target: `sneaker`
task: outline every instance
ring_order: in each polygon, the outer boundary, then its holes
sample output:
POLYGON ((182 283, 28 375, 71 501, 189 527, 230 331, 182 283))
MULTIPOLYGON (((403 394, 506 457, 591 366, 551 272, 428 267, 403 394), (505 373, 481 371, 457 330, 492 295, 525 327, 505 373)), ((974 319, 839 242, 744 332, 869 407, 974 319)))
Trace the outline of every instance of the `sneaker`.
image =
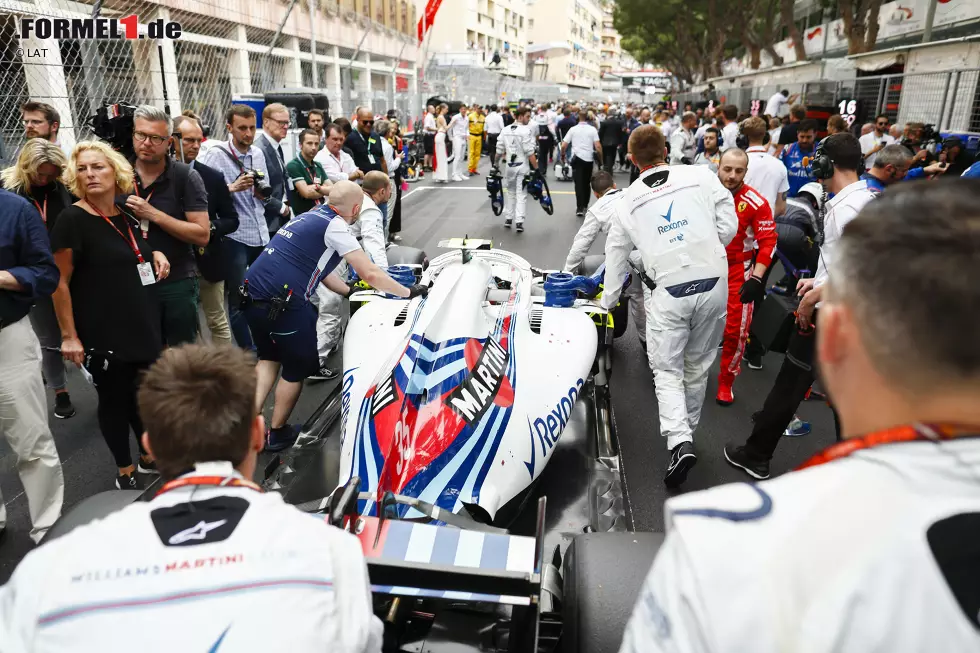
POLYGON ((122 490, 140 490, 135 474, 119 474, 115 481, 116 488, 122 490))
POLYGON ((402 241, 402 239, 400 235, 396 233, 392 233, 389 237, 390 241, 397 243, 402 241))
POLYGON ((278 452, 290 447, 294 444, 298 436, 292 426, 285 425, 279 428, 268 430, 266 436, 266 443, 264 449, 267 452, 278 452))
POLYGON ((145 474, 159 474, 156 464, 154 460, 150 460, 141 455, 139 458, 137 466, 137 472, 145 474))
POLYGON ((512 219, 508 218, 509 219, 505 219, 504 224, 505 227, 510 228, 512 224, 512 219))
POLYGON ((55 394, 55 405, 54 414, 57 419, 67 419, 73 417, 76 412, 71 402, 69 394, 65 392, 55 394))
POLYGON ((716 401, 719 405, 726 406, 731 406, 734 402, 734 395, 731 383, 720 382, 716 397, 716 401))
POLYGON ((787 437, 799 437, 807 435, 811 432, 811 424, 801 419, 795 415, 793 419, 785 430, 783 435, 787 437))
POLYGON ((729 464, 742 470, 750 476, 758 480, 764 480, 769 478, 770 474, 770 465, 768 461, 758 461, 750 457, 743 446, 734 447, 730 445, 726 445, 724 449, 724 455, 729 464))
POLYGON ((480 173, 477 171, 470 171, 469 174, 471 175, 480 176, 480 173))
POLYGON ((748 368, 755 370, 763 370, 763 358, 761 354, 757 354, 750 356, 746 356, 746 360, 748 368))
POLYGON ((463 178, 459 176, 454 175, 451 179, 451 181, 455 182, 459 182, 463 181, 463 178))
POLYGON ((681 442, 671 450, 671 458, 664 479, 665 485, 669 488, 676 488, 684 482, 689 471, 697 463, 697 459, 692 442, 681 442))
POLYGON ((315 374, 308 376, 309 380, 318 381, 327 381, 336 379, 340 375, 337 371, 330 368, 325 363, 321 362, 319 370, 315 374))
POLYGON ((579 217, 584 217, 585 215, 585 211, 579 210, 576 211, 576 216, 579 217))
POLYGON ((520 233, 524 231, 524 227, 523 222, 517 222, 515 226, 516 230, 516 232, 520 233))

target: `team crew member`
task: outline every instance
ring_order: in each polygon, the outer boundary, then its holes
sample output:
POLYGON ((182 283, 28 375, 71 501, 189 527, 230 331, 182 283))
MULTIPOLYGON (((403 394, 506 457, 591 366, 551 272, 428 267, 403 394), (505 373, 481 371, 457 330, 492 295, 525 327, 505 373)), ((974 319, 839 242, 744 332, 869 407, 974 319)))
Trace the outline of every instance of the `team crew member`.
POLYGON ((199 295, 196 262, 191 245, 204 248, 210 239, 207 193, 200 175, 185 164, 174 161, 169 154, 173 130, 171 118, 164 110, 144 104, 134 111, 133 146, 137 157, 132 161, 136 174, 133 194, 126 198, 126 208, 139 221, 142 234, 152 249, 163 253, 170 262, 172 273, 155 288, 159 300, 162 335, 167 346, 196 341, 199 330, 198 313, 199 295))
POLYGON ((722 141, 720 145, 721 153, 736 146, 736 144, 739 128, 737 120, 738 110, 735 105, 725 105, 718 114, 719 118, 719 123, 722 127, 721 132, 722 141))
MULTIPOLYGON (((72 199, 61 180, 68 163, 63 151, 55 144, 40 138, 33 138, 24 144, 14 164, 0 173, 0 179, 4 188, 25 198, 36 208, 49 236, 61 211, 72 204, 72 199)), ((29 313, 30 322, 42 347, 41 356, 43 375, 47 385, 55 392, 55 416, 60 419, 70 418, 76 413, 68 394, 64 361, 60 353, 61 335, 50 294, 35 295, 34 304, 29 313)))
MULTIPOLYGON (((722 155, 718 176, 723 185, 732 193, 738 222, 738 229, 734 238, 726 247, 728 263, 728 302, 716 399, 719 404, 728 405, 734 402, 733 384, 739 373, 751 325, 754 304, 765 297, 764 276, 772 260, 777 241, 772 212, 768 202, 758 191, 743 181, 754 163, 749 163, 748 154, 734 147, 722 155)), ((771 158, 767 153, 762 157, 771 158)))
POLYGON ((504 128, 503 118, 497 109, 497 105, 490 105, 490 112, 486 115, 485 127, 487 138, 486 147, 489 153, 492 167, 496 167, 496 151, 497 141, 504 128))
POLYGON ((463 167, 465 164, 466 148, 469 132, 469 123, 466 105, 461 105, 458 113, 452 117, 448 125, 448 134, 451 139, 453 150, 453 164, 452 181, 457 182, 470 178, 463 174, 463 167))
POLYGON ((305 129, 299 135, 300 151, 295 158, 286 165, 286 173, 294 190, 292 197, 292 207, 297 216, 307 212, 322 204, 324 198, 328 195, 329 189, 332 184, 327 177, 325 170, 315 158, 319 148, 319 137, 313 129, 305 129))
POLYGON ((770 653, 792 650, 850 653, 865 652, 971 651, 980 649, 975 582, 978 560, 973 551, 976 516, 980 511, 980 347, 974 335, 980 307, 980 280, 976 265, 980 228, 976 185, 943 183, 891 191, 866 207, 841 235, 820 313, 817 355, 825 384, 838 411, 845 440, 812 458, 798 471, 752 486, 740 482, 667 500, 667 535, 649 574, 625 634, 622 652, 748 651, 770 653))
POLYGON ((757 116, 742 121, 741 132, 748 140, 749 146, 745 151, 748 158, 748 169, 743 182, 762 195, 767 202, 773 215, 781 215, 785 209, 786 195, 789 189, 787 169, 779 160, 769 155, 764 144, 766 129, 765 121, 757 116))
POLYGON ((343 257, 353 268, 358 276, 376 289, 405 298, 413 298, 427 293, 423 286, 404 287, 394 281, 368 258, 347 227, 357 219, 363 199, 362 189, 352 182, 337 182, 330 192, 328 204, 295 219, 280 229, 249 269, 245 280, 247 296, 245 313, 255 341, 259 360, 257 367, 258 383, 256 411, 263 406, 281 369, 282 377, 276 387, 274 409, 266 444, 268 451, 279 451, 291 445, 297 436, 287 421, 302 389, 303 380, 317 371, 316 313, 309 301, 320 282, 343 297, 349 295, 350 287, 333 272, 343 257))
POLYGON ((886 114, 879 114, 876 118, 872 131, 861 136, 860 141, 862 152, 864 159, 865 168, 870 169, 874 164, 877 153, 887 146, 896 142, 894 138, 889 134, 889 126, 890 120, 886 114))
POLYGON ((483 139, 486 119, 478 107, 474 106, 468 115, 469 141, 469 166, 468 170, 470 175, 478 175, 478 169, 480 157, 482 153, 483 139))
POLYGON ((717 173, 718 167, 720 160, 720 151, 718 145, 718 140, 720 136, 720 131, 715 127, 708 127, 705 131, 703 137, 703 151, 698 153, 695 159, 695 165, 707 165, 713 173, 717 173))
MULTIPOLYGON (((616 187, 612 174, 605 171, 599 171, 592 178, 591 187, 597 200, 588 210, 584 221, 575 236, 562 271, 576 274, 599 234, 608 232, 612 216, 616 210, 616 203, 622 196, 622 191, 616 187)), ((633 280, 625 290, 630 302, 630 315, 642 346, 646 347, 646 313, 643 305, 642 282, 632 271, 633 280)), ((638 268, 643 267, 638 250, 633 250, 630 255, 630 261, 638 268)))
POLYGON ((697 142, 694 136, 694 130, 697 124, 697 120, 696 115, 692 112, 688 111, 683 114, 680 125, 680 128, 673 131, 670 137, 671 148, 670 161, 671 164, 693 164, 697 153, 697 142))
POLYGON ((797 98, 799 94, 790 95, 788 89, 783 89, 778 92, 769 98, 762 114, 774 117, 780 117, 782 109, 786 104, 790 104, 797 98))
POLYGON ((797 132, 800 121, 806 119, 806 108, 800 105, 794 105, 790 108, 789 119, 789 123, 783 125, 780 129, 776 145, 771 155, 781 158, 785 147, 797 142, 797 132))
POLYGON ((530 116, 530 108, 522 107, 515 111, 516 122, 505 128, 498 139, 496 155, 503 165, 504 225, 509 228, 514 221, 517 232, 523 232, 527 193, 523 183, 524 176, 533 168, 537 168, 538 162, 535 152, 535 141, 529 126, 530 116))
POLYGON ((814 360, 815 340, 813 325, 813 314, 838 254, 837 250, 842 231, 875 196, 864 180, 859 180, 857 172, 863 158, 858 140, 848 132, 828 137, 821 147, 821 154, 813 164, 825 171, 824 188, 835 196, 827 202, 824 220, 824 235, 815 278, 800 281, 798 291, 803 297, 797 309, 798 328, 791 334, 786 356, 761 411, 755 417, 752 432, 744 446, 725 446, 725 455, 729 463, 757 479, 768 479, 771 459, 779 441, 815 378, 814 360))
POLYGON ((382 268, 388 267, 382 214, 379 207, 390 200, 390 188, 383 174, 376 171, 367 174, 361 186, 364 195, 360 209, 359 217, 350 227, 350 232, 356 239, 374 264, 382 268))
POLYGON ((538 112, 534 117, 532 129, 537 141, 537 158, 541 163, 542 169, 546 169, 553 152, 556 140, 554 129, 555 129, 550 117, 546 111, 544 105, 538 107, 538 112))
POLYGON ((64 650, 103 651, 118 647, 120 619, 135 632, 152 632, 154 650, 312 650, 330 641, 332 650, 354 653, 381 651, 382 625, 373 614, 366 565, 356 537, 285 504, 278 493, 265 493, 252 481, 263 442, 264 423, 254 406, 257 379, 249 356, 236 348, 192 345, 168 350, 148 372, 139 395, 140 409, 146 420, 145 447, 155 453, 167 482, 150 502, 136 501, 103 519, 78 528, 29 553, 0 592, 0 641, 8 651, 64 650))
MULTIPOLYGON (((58 285, 59 273, 52 257, 47 234, 40 216, 29 202, 11 192, 0 189, 0 271, 0 435, 10 447, 27 497, 32 526, 31 536, 37 543, 60 516, 64 492, 64 481, 60 460, 48 423, 39 343, 27 319, 32 303, 50 295, 58 285)), ((3 496, 0 492, 0 540, 6 528, 6 510, 3 496)), ((51 158, 64 159, 60 149, 48 143, 58 153, 51 158)), ((9 642, 0 628, 0 642, 9 642)))
POLYGON ((594 166, 594 159, 597 152, 601 161, 603 156, 603 151, 597 129, 588 122, 588 116, 586 111, 582 110, 579 114, 578 124, 567 132, 562 140, 562 156, 567 157, 572 167, 577 207, 576 216, 583 217, 589 205, 590 183, 594 166))
POLYGON ((657 127, 645 126, 635 129, 629 140, 629 154, 642 173, 620 200, 606 240, 606 284, 600 305, 608 310, 615 306, 621 291, 609 279, 624 279, 628 272, 627 259, 635 245, 639 250, 645 272, 657 286, 654 290, 644 289, 648 360, 653 373, 660 416, 660 429, 671 455, 664 482, 672 488, 682 483, 696 460, 693 444, 693 431, 697 428, 709 373, 723 331, 728 290, 725 281, 728 269, 725 247, 732 239, 738 226, 732 195, 707 168, 699 166, 667 166, 664 137, 657 127))
MULTIPOLYGON (((783 151, 782 158, 787 172, 789 184, 788 197, 795 197, 803 186, 816 180, 811 168, 810 163, 815 151, 815 137, 817 125, 816 121, 812 119, 803 119, 797 125, 797 141, 783 151)), ((777 211, 777 215, 782 212, 777 211)))

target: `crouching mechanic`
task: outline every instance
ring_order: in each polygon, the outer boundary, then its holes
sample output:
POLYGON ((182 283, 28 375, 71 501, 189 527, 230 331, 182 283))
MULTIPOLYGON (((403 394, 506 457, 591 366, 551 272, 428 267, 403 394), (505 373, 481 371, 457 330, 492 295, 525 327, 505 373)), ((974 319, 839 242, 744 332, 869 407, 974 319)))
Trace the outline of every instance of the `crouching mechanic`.
POLYGON ((498 138, 496 154, 499 167, 503 167, 504 217, 504 225, 509 228, 513 222, 517 231, 522 233, 525 216, 527 192, 523 185, 524 176, 533 168, 537 168, 536 146, 534 137, 528 125, 530 118, 530 108, 522 107, 515 111, 516 121, 503 130, 498 138))
POLYGON ((292 445, 297 435, 287 421, 302 389, 304 379, 316 372, 318 363, 316 328, 317 312, 309 300, 320 283, 341 296, 349 296, 351 289, 334 271, 343 258, 359 276, 374 288, 404 298, 412 298, 427 295, 427 288, 419 285, 406 288, 395 281, 369 259, 349 230, 349 225, 357 219, 364 196, 360 187, 350 181, 339 181, 330 190, 328 204, 297 217, 279 230, 248 270, 244 287, 246 316, 258 353, 256 406, 258 411, 263 406, 281 369, 282 377, 276 388, 274 409, 266 444, 267 451, 279 451, 292 445))
POLYGON ((698 425, 709 373, 723 332, 728 291, 727 284, 728 264, 725 248, 735 235, 738 223, 732 195, 708 168, 700 166, 667 166, 664 136, 656 126, 641 126, 632 132, 628 145, 630 158, 640 174, 617 203, 606 242, 606 283, 600 306, 609 310, 617 304, 621 290, 609 281, 624 278, 628 271, 627 259, 634 247, 639 250, 645 272, 656 285, 652 291, 644 287, 648 359, 654 377, 660 417, 660 428, 671 454, 664 482, 670 488, 681 484, 696 460, 692 436, 698 425))
POLYGON ((139 393, 139 408, 146 430, 141 439, 167 481, 150 502, 137 501, 105 518, 80 527, 28 553, 0 593, 0 648, 11 653, 34 651, 106 651, 116 649, 125 633, 152 633, 151 649, 175 651, 225 651, 314 650, 326 647, 349 653, 381 650, 382 625, 373 614, 366 566, 358 539, 284 503, 279 494, 263 492, 252 480, 265 436, 264 420, 255 410, 256 375, 250 354, 230 345, 211 346, 189 345, 167 350, 144 376, 139 393))
POLYGON ((974 261, 980 244, 979 184, 938 183, 892 190, 868 205, 844 230, 838 242, 818 317, 817 355, 823 379, 840 417, 844 440, 812 458, 798 470, 759 484, 729 484, 666 501, 667 537, 656 558, 625 634, 622 652, 643 651, 863 652, 980 651, 977 533, 980 502, 980 342, 973 336, 980 312, 980 275, 974 261))
POLYGON ((768 201, 756 190, 743 182, 750 163, 747 152, 733 147, 722 154, 719 166, 718 176, 723 186, 732 192, 738 221, 738 231, 726 248, 728 264, 728 294, 727 315, 723 339, 716 401, 725 407, 734 403, 733 383, 740 372, 752 321, 754 303, 763 299, 765 295, 764 278, 773 256, 777 241, 772 212, 768 201))
MULTIPOLYGON (((622 196, 622 191, 617 188, 612 175, 605 171, 599 171, 592 176, 591 187, 597 200, 588 210, 583 223, 576 235, 563 267, 563 271, 574 274, 578 273, 579 267, 584 260, 599 234, 608 232, 612 215, 615 213, 615 204, 622 196)), ((630 314, 642 346, 646 349, 646 315, 643 303, 642 282, 632 271, 633 279, 625 291, 630 301, 630 314)), ((642 269, 642 262, 638 251, 633 249, 628 260, 639 269, 642 269)))

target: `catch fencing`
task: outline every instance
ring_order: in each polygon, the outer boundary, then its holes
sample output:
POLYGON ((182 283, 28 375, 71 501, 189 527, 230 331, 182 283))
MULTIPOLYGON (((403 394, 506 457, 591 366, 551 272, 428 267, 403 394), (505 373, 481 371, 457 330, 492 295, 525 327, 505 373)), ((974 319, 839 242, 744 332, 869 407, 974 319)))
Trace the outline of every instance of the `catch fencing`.
MULTIPOLYGON (((895 124, 918 122, 934 125, 937 130, 960 133, 980 133, 980 68, 937 72, 868 76, 839 81, 824 80, 763 86, 746 86, 715 89, 715 104, 733 104, 746 113, 763 113, 768 98, 780 90, 789 90, 790 94, 800 94, 798 102, 809 107, 828 107, 858 127, 883 113, 895 124)), ((686 102, 703 105, 710 98, 702 93, 679 93, 672 96, 682 107, 686 102)))

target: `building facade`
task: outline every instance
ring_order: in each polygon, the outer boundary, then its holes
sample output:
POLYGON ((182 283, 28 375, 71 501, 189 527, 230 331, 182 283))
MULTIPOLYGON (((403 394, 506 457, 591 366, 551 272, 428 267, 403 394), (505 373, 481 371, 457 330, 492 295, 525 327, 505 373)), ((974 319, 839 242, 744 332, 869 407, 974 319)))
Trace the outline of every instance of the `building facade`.
POLYGON ((542 79, 573 87, 595 89, 600 85, 603 24, 605 14, 601 0, 535 0, 530 6, 530 28, 529 43, 567 43, 571 51, 567 54, 559 54, 540 59, 534 63, 545 68, 540 75, 542 79))
POLYGON ((600 74, 604 77, 607 73, 618 72, 630 72, 639 69, 639 65, 633 57, 621 48, 621 37, 613 25, 613 9, 615 4, 614 0, 603 0, 602 4, 603 16, 600 53, 600 74))

